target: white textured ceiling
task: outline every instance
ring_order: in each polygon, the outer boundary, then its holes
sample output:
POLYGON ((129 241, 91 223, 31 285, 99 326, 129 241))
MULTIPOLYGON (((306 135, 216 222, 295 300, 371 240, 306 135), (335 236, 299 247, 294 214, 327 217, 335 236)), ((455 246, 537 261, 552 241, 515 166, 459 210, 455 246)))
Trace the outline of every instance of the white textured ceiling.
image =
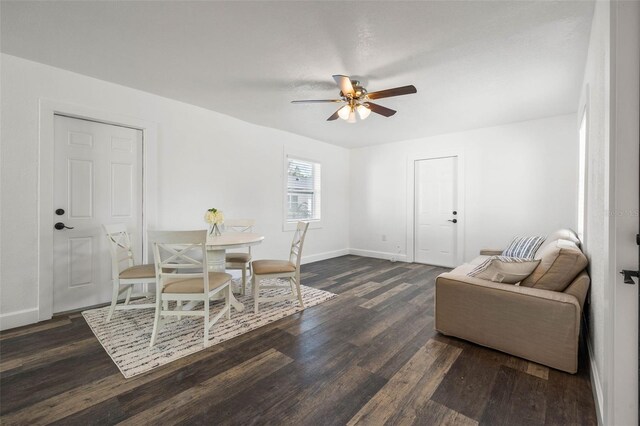
POLYGON ((325 2, 57 2, 1 2, 1 48, 3 52, 200 106, 251 122, 296 133, 350 148, 575 112, 582 80, 593 7, 593 1, 533 1, 325 2), (410 84, 417 86, 418 94, 379 100, 379 104, 398 110, 390 119, 372 114, 368 120, 354 124, 324 121, 338 108, 335 104, 293 105, 290 100, 333 98, 339 93, 330 75, 343 74, 357 77, 371 91, 410 84))

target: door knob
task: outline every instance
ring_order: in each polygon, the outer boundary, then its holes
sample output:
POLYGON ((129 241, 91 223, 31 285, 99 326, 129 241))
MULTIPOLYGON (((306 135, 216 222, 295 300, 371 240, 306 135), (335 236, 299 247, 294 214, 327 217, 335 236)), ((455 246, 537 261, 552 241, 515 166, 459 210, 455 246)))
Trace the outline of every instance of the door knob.
POLYGON ((60 208, 55 210, 55 214, 61 216, 59 215, 64 215, 65 211, 65 210, 60 208))
POLYGON ((451 220, 447 220, 450 222, 455 223, 453 224, 457 223, 457 219, 453 219, 451 220))
POLYGON ((73 227, 69 227, 64 224, 65 223, 59 222, 55 224, 54 227, 56 230, 69 229, 74 229, 73 227))

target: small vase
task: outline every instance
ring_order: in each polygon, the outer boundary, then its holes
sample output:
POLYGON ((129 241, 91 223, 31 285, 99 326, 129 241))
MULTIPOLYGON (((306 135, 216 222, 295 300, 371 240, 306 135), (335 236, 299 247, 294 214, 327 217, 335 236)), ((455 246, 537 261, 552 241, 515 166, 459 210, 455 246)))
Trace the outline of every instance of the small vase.
POLYGON ((216 236, 220 236, 221 234, 221 232, 218 224, 212 224, 210 227, 209 235, 216 236))

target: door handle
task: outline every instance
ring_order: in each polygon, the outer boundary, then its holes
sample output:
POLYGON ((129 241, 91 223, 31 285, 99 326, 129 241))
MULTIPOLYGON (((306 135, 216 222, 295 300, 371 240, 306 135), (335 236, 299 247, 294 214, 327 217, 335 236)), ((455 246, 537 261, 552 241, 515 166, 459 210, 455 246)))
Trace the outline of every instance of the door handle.
POLYGON ((457 223, 457 219, 453 219, 451 220, 447 220, 450 222, 455 223, 453 224, 457 223))
POLYGON ((74 229, 74 227, 69 227, 65 225, 65 224, 61 222, 57 222, 54 226, 54 227, 56 230, 69 229, 74 229))
POLYGON ((619 273, 624 275, 624 283, 633 285, 636 283, 635 282, 632 277, 640 277, 640 271, 624 270, 623 270, 619 273))

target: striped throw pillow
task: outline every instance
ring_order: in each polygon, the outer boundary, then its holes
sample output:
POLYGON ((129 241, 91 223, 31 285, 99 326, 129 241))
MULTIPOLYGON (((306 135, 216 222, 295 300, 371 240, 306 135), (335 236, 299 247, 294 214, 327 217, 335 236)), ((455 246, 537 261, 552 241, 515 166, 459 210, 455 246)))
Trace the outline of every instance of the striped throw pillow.
POLYGON ((533 259, 538 249, 544 241, 545 237, 538 236, 528 237, 520 237, 518 236, 513 239, 508 248, 503 251, 502 256, 509 257, 529 259, 533 259))
POLYGON ((515 284, 527 278, 536 268, 540 261, 527 259, 501 256, 491 256, 466 275, 495 282, 509 284, 515 284))

